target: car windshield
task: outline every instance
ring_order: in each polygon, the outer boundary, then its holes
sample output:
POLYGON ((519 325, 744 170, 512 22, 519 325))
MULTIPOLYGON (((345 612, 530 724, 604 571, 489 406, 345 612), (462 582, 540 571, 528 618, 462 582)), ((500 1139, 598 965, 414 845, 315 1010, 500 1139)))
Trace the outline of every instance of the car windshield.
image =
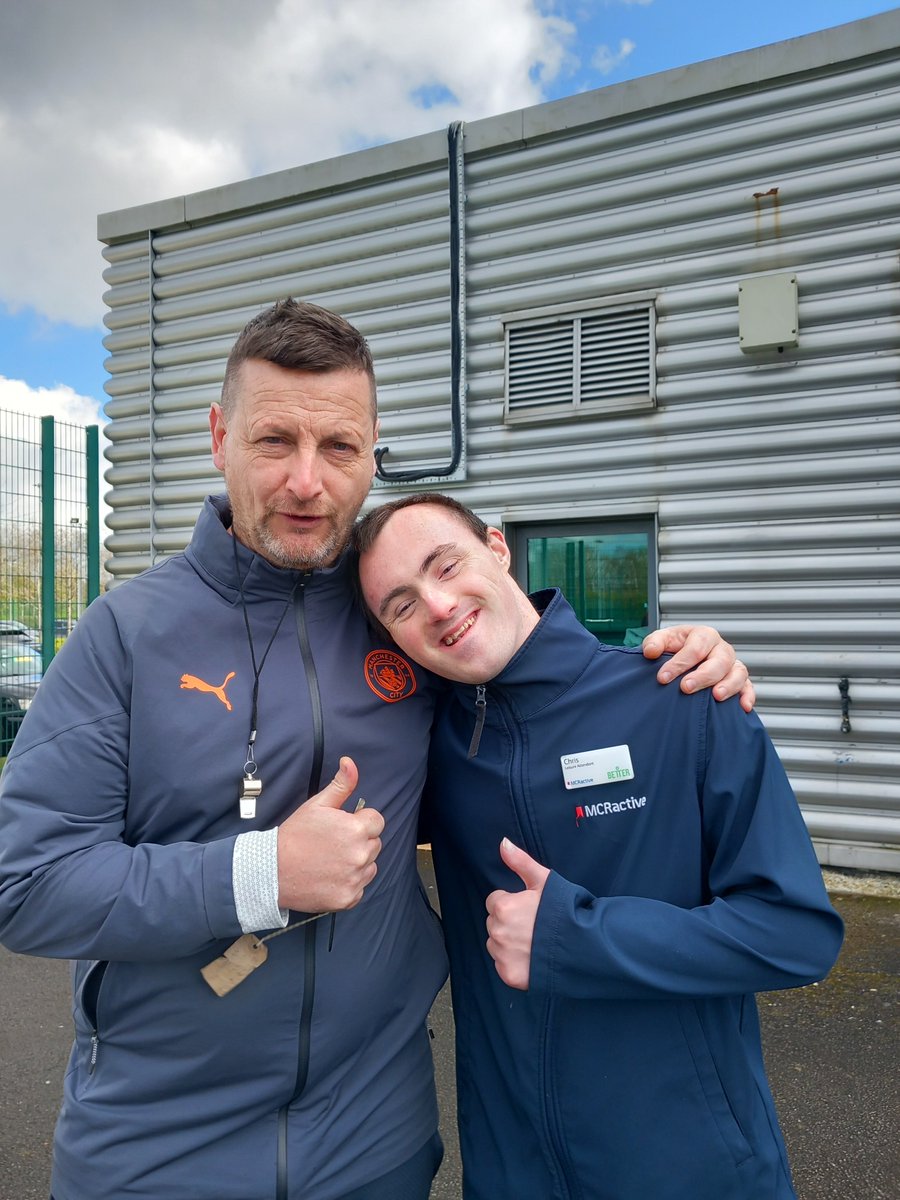
POLYGON ((40 674, 42 667, 42 661, 40 656, 26 645, 17 642, 13 645, 0 644, 0 675, 8 676, 40 674))

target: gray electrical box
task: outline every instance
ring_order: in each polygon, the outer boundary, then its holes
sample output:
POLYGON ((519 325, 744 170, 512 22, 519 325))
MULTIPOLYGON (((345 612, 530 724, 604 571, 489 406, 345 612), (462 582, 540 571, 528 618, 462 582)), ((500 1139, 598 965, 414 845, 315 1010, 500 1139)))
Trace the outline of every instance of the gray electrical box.
POLYGON ((799 335, 797 278, 794 274, 756 276, 741 281, 738 290, 740 347, 743 351, 750 352, 798 345, 799 335))

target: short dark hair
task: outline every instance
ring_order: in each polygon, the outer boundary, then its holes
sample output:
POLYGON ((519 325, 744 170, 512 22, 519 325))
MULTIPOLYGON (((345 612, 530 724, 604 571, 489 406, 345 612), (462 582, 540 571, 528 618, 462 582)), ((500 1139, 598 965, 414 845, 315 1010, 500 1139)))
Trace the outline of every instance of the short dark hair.
POLYGON ((482 542, 487 544, 489 540, 488 527, 475 512, 452 497, 440 493, 420 492, 407 495, 381 505, 367 513, 355 527, 353 533, 353 545, 358 554, 363 554, 371 548, 392 516, 399 510, 416 505, 425 504, 436 505, 452 511, 469 530, 482 542))
MULTIPOLYGON (((370 550, 392 516, 399 510, 421 504, 430 504, 442 507, 453 512, 468 529, 482 542, 487 544, 489 540, 488 527, 473 511, 452 497, 440 493, 420 492, 406 495, 384 503, 367 513, 354 527, 351 545, 357 556, 370 550)), ((358 569, 354 574, 358 601, 373 627, 386 639, 393 640, 391 635, 368 605, 362 590, 358 569)))
POLYGON ((236 377, 242 364, 248 360, 263 360, 287 369, 320 373, 342 369, 357 370, 368 375, 372 385, 373 419, 375 415, 375 381, 373 360, 367 343, 361 332, 338 314, 312 303, 288 298, 277 302, 250 320, 238 336, 228 357, 222 389, 222 406, 227 416, 234 406, 236 377))

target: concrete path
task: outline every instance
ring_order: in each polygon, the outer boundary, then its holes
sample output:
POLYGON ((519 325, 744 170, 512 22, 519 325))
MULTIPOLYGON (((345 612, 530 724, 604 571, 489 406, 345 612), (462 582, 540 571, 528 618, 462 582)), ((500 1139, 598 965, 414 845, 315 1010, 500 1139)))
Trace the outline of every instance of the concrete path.
MULTIPOLYGON (((900 1195, 900 1162, 897 1118, 900 1111, 900 1037, 897 1020, 900 997, 900 897, 885 895, 834 895, 834 902, 847 923, 847 938, 839 963, 826 982, 803 989, 759 996, 769 1073, 789 1151, 800 1200, 896 1200, 900 1195)), ((70 1044, 71 1025, 67 963, 15 956, 0 948, 0 1200, 47 1200, 52 1133, 70 1044)), ((453 1123, 454 1091, 452 1013, 446 988, 433 1012, 434 1049, 447 1155, 432 1192, 432 1200, 459 1200, 461 1173, 453 1123)), ((422 876, 434 897, 429 855, 421 852, 422 876)))

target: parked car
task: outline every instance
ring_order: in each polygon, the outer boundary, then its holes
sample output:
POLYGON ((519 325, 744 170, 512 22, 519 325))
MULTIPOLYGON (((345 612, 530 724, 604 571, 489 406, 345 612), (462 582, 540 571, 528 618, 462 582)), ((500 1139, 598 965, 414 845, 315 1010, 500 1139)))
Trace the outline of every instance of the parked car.
POLYGON ((0 637, 7 635, 20 635, 24 637, 40 652, 42 637, 40 631, 30 627, 21 622, 13 620, 0 620, 0 637))
POLYGON ((42 660, 26 628, 10 629, 11 622, 3 622, 0 626, 0 759, 8 754, 25 714, 37 689, 42 673, 42 660))

